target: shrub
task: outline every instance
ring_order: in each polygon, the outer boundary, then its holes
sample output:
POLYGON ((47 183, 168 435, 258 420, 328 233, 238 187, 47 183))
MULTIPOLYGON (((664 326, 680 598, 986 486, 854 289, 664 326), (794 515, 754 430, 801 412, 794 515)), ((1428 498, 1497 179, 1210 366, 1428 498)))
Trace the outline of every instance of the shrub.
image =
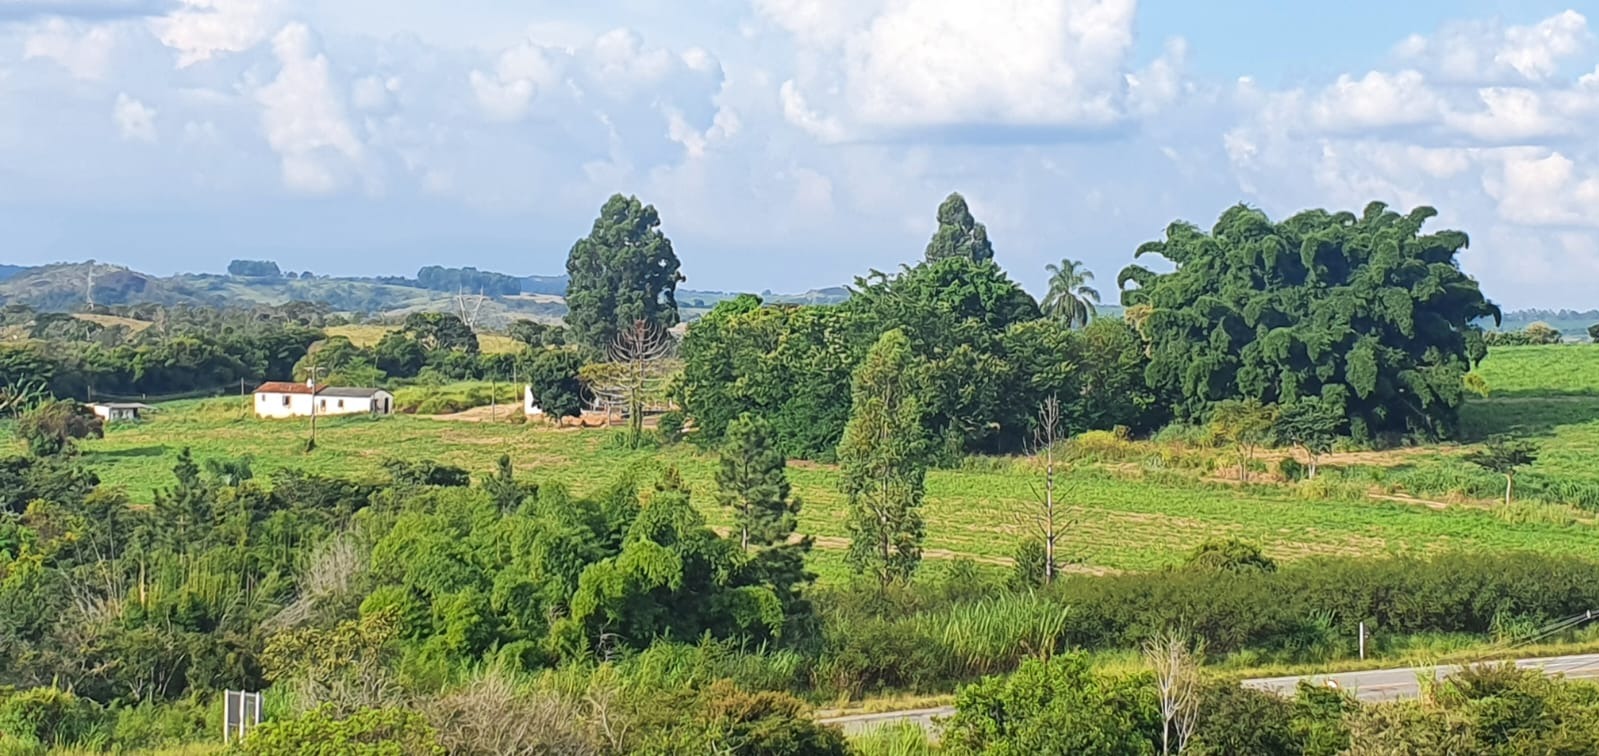
POLYGON ((0 733, 47 746, 88 745, 90 740, 97 736, 103 712, 94 702, 80 698, 71 693, 51 687, 40 687, 9 694, 0 701, 0 733))
POLYGON ((590 731, 586 715, 575 706, 550 693, 523 693, 503 676, 492 674, 475 680, 465 687, 425 703, 422 707, 442 746, 451 754, 459 756, 498 756, 502 754, 562 754, 566 756, 585 756, 602 752, 595 734, 590 731))
POLYGON ((1211 539, 1200 544, 1186 559, 1185 566, 1192 568, 1206 570, 1222 570, 1234 572, 1263 571, 1268 572, 1276 569, 1275 562, 1264 555, 1258 546, 1233 539, 1211 539))
POLYGON ((677 443, 682 440, 684 433, 685 418, 682 412, 673 410, 662 414, 658 420, 658 431, 663 442, 668 445, 677 443))
POLYGON ((1291 457, 1285 457, 1279 460, 1277 467, 1278 474, 1284 481, 1299 481, 1304 479, 1307 471, 1306 465, 1291 457))
POLYGON ((437 734, 422 715, 416 712, 398 708, 364 709, 343 718, 337 717, 331 707, 324 706, 293 719, 268 721, 251 731, 243 743, 242 752, 248 756, 441 756, 447 751, 439 744, 437 734))

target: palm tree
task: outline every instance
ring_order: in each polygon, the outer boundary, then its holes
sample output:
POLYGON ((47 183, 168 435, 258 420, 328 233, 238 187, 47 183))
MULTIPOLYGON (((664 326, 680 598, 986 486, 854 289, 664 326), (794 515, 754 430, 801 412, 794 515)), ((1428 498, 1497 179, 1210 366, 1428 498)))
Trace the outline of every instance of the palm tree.
POLYGON ((1085 268, 1080 260, 1063 259, 1059 266, 1053 264, 1045 265, 1050 277, 1048 292, 1042 304, 1042 308, 1046 314, 1063 322, 1070 327, 1084 326, 1097 314, 1095 306, 1100 303, 1100 294, 1089 285, 1094 279, 1093 273, 1085 268))

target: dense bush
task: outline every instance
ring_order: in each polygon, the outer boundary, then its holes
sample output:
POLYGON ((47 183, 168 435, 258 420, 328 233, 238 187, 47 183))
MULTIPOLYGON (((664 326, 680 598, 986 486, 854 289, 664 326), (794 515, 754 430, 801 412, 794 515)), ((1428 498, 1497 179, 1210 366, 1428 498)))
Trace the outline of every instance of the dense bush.
POLYGON ((325 707, 294 718, 269 721, 252 730, 243 743, 242 752, 248 756, 442 756, 447 752, 438 742, 437 734, 420 713, 400 708, 366 709, 342 718, 325 707))

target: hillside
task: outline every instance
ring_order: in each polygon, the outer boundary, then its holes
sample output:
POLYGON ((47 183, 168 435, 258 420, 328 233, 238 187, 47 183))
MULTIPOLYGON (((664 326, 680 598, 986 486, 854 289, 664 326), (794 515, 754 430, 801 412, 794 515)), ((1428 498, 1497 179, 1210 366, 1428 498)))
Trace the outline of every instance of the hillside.
MULTIPOLYGON (((325 303, 337 311, 397 319, 413 312, 456 312, 462 305, 456 292, 423 288, 415 279, 278 276, 240 276, 216 274, 180 274, 163 278, 114 265, 65 263, 31 268, 0 265, 0 306, 17 303, 43 312, 68 312, 80 309, 90 300, 100 306, 148 304, 216 306, 279 305, 294 301, 325 303)), ((564 294, 568 278, 561 276, 521 276, 521 294, 484 296, 480 306, 476 295, 468 295, 466 308, 477 309, 480 325, 500 331, 519 318, 554 323, 565 317, 564 294)), ((737 293, 683 289, 677 293, 685 320, 692 320, 737 293)), ((847 288, 832 287, 791 295, 763 293, 762 298, 771 303, 832 304, 848 299, 847 288)))

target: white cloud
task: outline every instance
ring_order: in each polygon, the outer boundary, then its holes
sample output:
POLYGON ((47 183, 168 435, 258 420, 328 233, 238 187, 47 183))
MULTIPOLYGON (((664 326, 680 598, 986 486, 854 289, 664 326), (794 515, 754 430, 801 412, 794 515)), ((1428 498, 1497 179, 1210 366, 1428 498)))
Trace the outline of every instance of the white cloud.
POLYGON ((223 55, 247 50, 266 40, 283 16, 279 0, 181 0, 181 6, 165 16, 149 21, 151 28, 162 43, 178 52, 177 66, 185 67, 223 55))
POLYGON ((1498 22, 1459 22, 1448 24, 1431 36, 1413 35, 1399 45, 1395 53, 1414 65, 1448 80, 1470 83, 1487 83, 1513 81, 1543 81, 1555 76, 1569 59, 1589 49, 1592 39, 1585 16, 1573 10, 1568 10, 1531 25, 1504 26, 1498 22))
POLYGON ((1499 170, 1484 178, 1484 188, 1497 201, 1500 214, 1511 222, 1532 226, 1549 225, 1554 226, 1575 225, 1599 227, 1599 216, 1593 209, 1599 206, 1599 171, 1592 167, 1582 168, 1569 157, 1559 152, 1528 148, 1505 152, 1499 170))
POLYGON ((344 105, 330 74, 328 58, 319 51, 309 29, 301 24, 290 24, 273 37, 273 50, 282 68, 275 79, 255 92, 255 98, 261 106, 261 121, 268 143, 280 156, 283 182, 290 189, 311 193, 327 193, 340 188, 348 178, 349 170, 364 160, 364 148, 346 117, 344 105))
POLYGON ((1373 70, 1358 80, 1345 74, 1320 94, 1311 108, 1311 117, 1315 125, 1329 131, 1354 131, 1416 125, 1436 120, 1442 111, 1442 101, 1428 86, 1421 74, 1415 71, 1402 71, 1392 75, 1373 70))
POLYGON ((994 0, 985 4, 954 0, 885 0, 866 25, 843 24, 851 12, 843 3, 773 0, 756 5, 816 60, 815 69, 784 85, 783 104, 793 124, 813 133, 834 134, 833 123, 862 135, 987 126, 1100 130, 1117 125, 1125 118, 1130 87, 1174 89, 1170 71, 1153 70, 1129 80, 1128 60, 1133 42, 1134 0, 994 0))
POLYGON ((125 93, 119 93, 113 108, 112 118, 118 127, 121 137, 126 140, 153 143, 157 141, 157 131, 155 123, 156 110, 131 97, 125 93))
POLYGON ((28 59, 41 58, 53 60, 79 79, 101 79, 106 73, 117 43, 117 35, 110 26, 99 25, 87 27, 58 18, 52 18, 30 32, 23 42, 23 58, 28 59))

